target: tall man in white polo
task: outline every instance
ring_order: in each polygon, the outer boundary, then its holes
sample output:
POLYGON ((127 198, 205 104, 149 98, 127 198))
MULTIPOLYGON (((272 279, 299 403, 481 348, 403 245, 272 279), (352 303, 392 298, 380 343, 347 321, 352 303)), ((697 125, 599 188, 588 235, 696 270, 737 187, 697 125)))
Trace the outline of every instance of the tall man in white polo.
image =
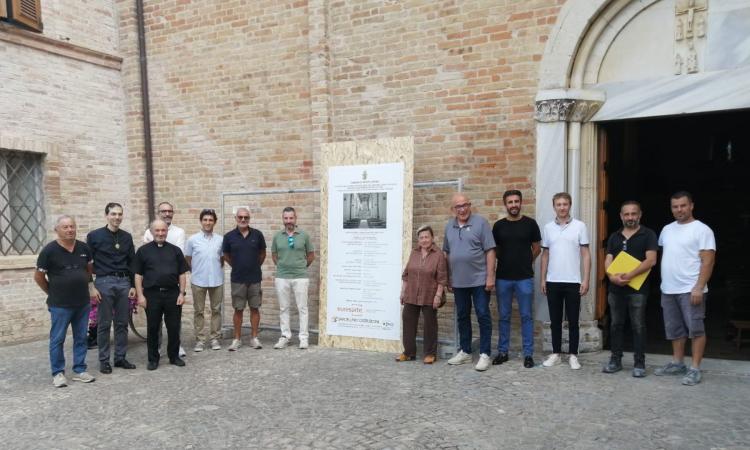
POLYGON ((548 356, 543 363, 546 368, 561 363, 563 311, 567 317, 569 332, 569 364, 571 369, 578 370, 581 366, 577 358, 579 342, 579 320, 581 297, 587 293, 589 288, 591 260, 587 227, 583 222, 570 216, 572 201, 570 194, 563 192, 553 195, 553 206, 556 215, 555 219, 544 226, 543 233, 540 277, 542 293, 547 296, 551 326, 553 353, 548 356))
POLYGON ((296 211, 291 207, 286 207, 282 212, 282 217, 284 229, 275 234, 272 241, 272 259, 276 266, 275 287, 280 310, 280 320, 281 336, 275 345, 274 349, 281 349, 287 346, 292 336, 290 325, 290 306, 293 294, 297 305, 299 319, 299 349, 307 349, 309 344, 308 325, 308 294, 309 280, 307 269, 314 259, 314 247, 309 235, 296 227, 296 211))
POLYGON ((220 350, 221 316, 221 306, 223 299, 223 289, 224 277, 222 251, 223 236, 213 232, 217 219, 214 209, 203 209, 199 216, 201 231, 191 236, 187 241, 185 253, 186 262, 191 269, 191 288, 194 305, 194 335, 196 340, 194 349, 196 353, 204 350, 206 343, 206 336, 204 330, 204 315, 206 295, 210 297, 210 324, 209 333, 211 350, 220 350))
POLYGON ((654 375, 684 375, 681 384, 691 386, 700 383, 702 376, 700 369, 706 343, 704 320, 708 288, 707 284, 712 274, 715 261, 716 244, 713 231, 701 221, 695 219, 693 215, 694 204, 691 193, 680 191, 671 196, 670 205, 675 221, 664 227, 659 237, 658 243, 663 249, 661 265, 661 303, 663 311, 666 337, 672 342, 673 360, 664 366, 655 370, 654 375), (686 340, 691 338, 692 362, 689 370, 683 362, 686 340))

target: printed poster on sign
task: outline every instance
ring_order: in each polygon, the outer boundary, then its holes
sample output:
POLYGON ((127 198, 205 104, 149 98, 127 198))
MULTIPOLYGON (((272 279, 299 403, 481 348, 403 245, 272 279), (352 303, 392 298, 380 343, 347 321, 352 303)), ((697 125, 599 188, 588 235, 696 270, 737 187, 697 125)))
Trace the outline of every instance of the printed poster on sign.
POLYGON ((329 168, 328 264, 327 334, 334 335, 395 340, 400 339, 400 304, 399 300, 402 257, 404 163, 390 163, 373 165, 339 166, 329 168))

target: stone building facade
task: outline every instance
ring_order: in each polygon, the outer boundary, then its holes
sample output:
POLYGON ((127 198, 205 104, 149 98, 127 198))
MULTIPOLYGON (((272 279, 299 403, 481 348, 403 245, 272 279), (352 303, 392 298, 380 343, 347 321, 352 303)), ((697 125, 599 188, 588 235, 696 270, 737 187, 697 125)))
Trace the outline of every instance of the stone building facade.
MULTIPOLYGON (((749 8, 738 0, 686 2, 682 0, 361 0, 166 0, 145 2, 146 47, 148 58, 156 201, 169 200, 176 205, 175 222, 191 233, 198 231, 198 212, 205 207, 222 208, 222 229, 232 228, 232 206, 251 205, 253 224, 269 238, 280 226, 281 209, 290 203, 299 209, 300 225, 311 232, 316 242, 320 200, 316 192, 284 192, 318 187, 321 143, 414 135, 416 182, 459 180, 472 199, 475 212, 493 221, 503 216, 502 191, 512 188, 525 192, 525 212, 543 223, 553 218, 549 200, 554 192, 568 190, 574 195, 575 214, 588 223, 594 243, 601 222, 598 194, 597 121, 747 107, 747 95, 715 100, 711 106, 688 106, 676 100, 659 112, 625 101, 627 89, 673 82, 700 85, 709 72, 722 72, 722 80, 747 87, 740 75, 750 64, 746 54, 722 49, 721 40, 711 41, 734 12, 731 30, 741 30, 749 8), (692 20, 691 45, 685 38, 688 15, 692 20), (675 41, 679 17, 684 38, 675 41)), ((20 150, 49 147, 62 156, 45 158, 45 183, 59 180, 59 187, 45 185, 48 228, 52 217, 62 212, 77 212, 82 229, 98 226, 101 204, 116 199, 126 203, 127 228, 143 229, 148 222, 135 1, 118 0, 101 2, 41 1, 45 26, 42 37, 66 51, 52 52, 13 41, 20 32, 0 23, 0 54, 16 55, 21 61, 0 66, 0 120, 16 126, 0 128, 0 148, 23 147, 12 142, 38 142, 20 150), (96 63, 66 54, 74 47, 96 63)), ((45 315, 39 293, 31 283, 27 265, 0 271, 10 293, 0 300, 0 310, 14 312, 0 319, 0 343, 41 335, 45 315)), ((448 215, 449 187, 423 187, 414 192, 415 227, 427 223, 441 231, 448 215)), ((596 288, 584 300, 584 349, 600 349, 596 288)), ((270 258, 265 270, 264 326, 277 325, 270 258)), ((451 310, 446 310, 441 327, 443 337, 452 335, 451 310)), ((539 324, 547 317, 544 300, 536 299, 539 324)), ((667 105, 677 94, 662 90, 667 105)), ((313 285, 311 303, 318 303, 313 285)))

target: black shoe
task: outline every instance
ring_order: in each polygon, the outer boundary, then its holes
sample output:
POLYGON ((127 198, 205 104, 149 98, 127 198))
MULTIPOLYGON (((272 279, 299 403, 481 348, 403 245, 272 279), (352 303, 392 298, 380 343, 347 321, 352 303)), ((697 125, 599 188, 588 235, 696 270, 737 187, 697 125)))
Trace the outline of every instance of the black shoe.
POLYGON ((535 365, 533 358, 530 356, 526 356, 524 359, 524 367, 527 368, 533 368, 535 365))
POLYGON ((185 366, 185 363, 181 358, 177 357, 171 360, 170 359, 170 364, 175 365, 179 367, 181 367, 185 366))
POLYGON ((492 365, 499 365, 509 360, 507 353, 500 353, 492 360, 492 365))
POLYGON ((621 358, 614 356, 612 356, 607 364, 603 367, 602 372, 605 373, 615 373, 622 370, 621 358))
POLYGON ((158 367, 159 363, 155 361, 149 361, 147 366, 147 370, 151 370, 149 371, 156 370, 158 367))
POLYGON ((115 361, 114 366, 115 367, 126 369, 135 369, 136 365, 132 363, 131 363, 125 359, 121 359, 123 360, 115 361))
POLYGON ((100 363, 100 372, 103 374, 111 374, 112 372, 112 367, 109 362, 104 362, 100 363))

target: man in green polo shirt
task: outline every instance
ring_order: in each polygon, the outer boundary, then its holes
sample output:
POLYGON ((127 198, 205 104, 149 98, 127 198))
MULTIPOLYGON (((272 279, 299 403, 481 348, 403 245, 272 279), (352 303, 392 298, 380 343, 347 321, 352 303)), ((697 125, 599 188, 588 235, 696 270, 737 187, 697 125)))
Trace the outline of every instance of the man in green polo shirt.
POLYGON ((280 319, 281 337, 275 345, 274 349, 282 349, 287 346, 292 336, 290 325, 289 310, 293 294, 296 301, 299 317, 299 349, 308 349, 308 309, 307 304, 309 280, 306 268, 314 261, 314 247, 308 234, 296 228, 296 213, 293 207, 285 207, 282 213, 284 229, 275 234, 272 241, 272 259, 276 266, 275 287, 280 310, 280 319))

